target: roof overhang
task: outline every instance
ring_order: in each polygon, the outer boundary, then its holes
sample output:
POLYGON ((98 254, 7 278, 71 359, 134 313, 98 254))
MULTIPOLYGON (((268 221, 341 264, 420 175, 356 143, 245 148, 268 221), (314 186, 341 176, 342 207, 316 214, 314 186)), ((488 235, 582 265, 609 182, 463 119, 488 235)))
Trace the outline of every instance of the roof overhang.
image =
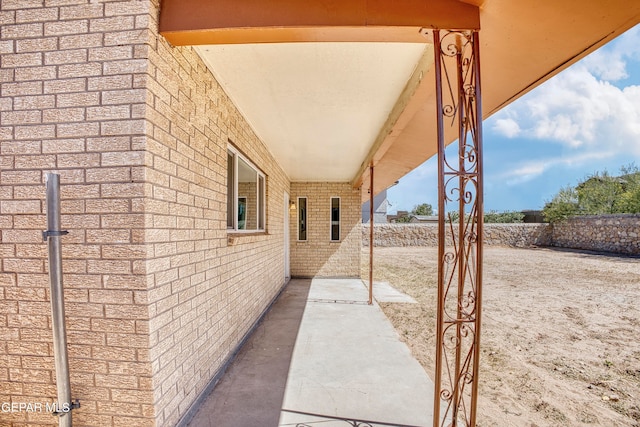
POLYGON ((391 2, 384 0, 277 0, 266 2, 258 0, 163 0, 160 21, 160 32, 174 45, 203 45, 198 50, 218 80, 293 180, 334 180, 349 176, 353 185, 367 190, 369 164, 376 166, 374 194, 381 191, 436 153, 434 80, 432 47, 421 33, 421 29, 480 29, 483 108, 485 118, 578 60, 640 22, 640 3, 626 0, 540 0, 536 1, 492 0, 410 0, 391 2), (352 145, 358 145, 357 152, 347 166, 330 163, 352 145), (336 120, 336 117, 356 117, 359 112, 371 118, 366 125, 357 120, 336 120), (289 141, 282 129, 291 129, 290 122, 301 124, 289 141), (341 139, 341 135, 352 135, 361 131, 364 141, 356 144, 353 138, 341 139), (306 115, 315 115, 317 121, 298 120, 306 115), (289 158, 280 153, 279 145, 286 147, 289 158), (331 109, 323 109, 332 97, 335 102, 331 109), (343 176, 332 174, 331 169, 342 169, 343 176), (313 149, 334 153, 323 157, 313 149), (301 135, 323 135, 319 140, 301 135), (340 109, 340 104, 348 105, 350 112, 340 109), (293 47, 287 43, 310 42, 293 47), (303 66, 309 62, 317 73, 303 66), (299 174, 292 165, 306 172, 299 174), (266 110, 275 114, 265 118, 266 110), (355 61, 341 61, 341 56, 355 61), (310 101, 309 92, 317 96, 310 101), (305 158, 315 160, 307 164, 305 158), (323 48, 317 42, 327 43, 323 48))
POLYGON ((403 0, 391 2, 387 0, 304 0, 163 0, 160 18, 161 33, 173 45, 305 42, 423 42, 418 31, 422 28, 480 29, 479 6, 457 0, 403 0))

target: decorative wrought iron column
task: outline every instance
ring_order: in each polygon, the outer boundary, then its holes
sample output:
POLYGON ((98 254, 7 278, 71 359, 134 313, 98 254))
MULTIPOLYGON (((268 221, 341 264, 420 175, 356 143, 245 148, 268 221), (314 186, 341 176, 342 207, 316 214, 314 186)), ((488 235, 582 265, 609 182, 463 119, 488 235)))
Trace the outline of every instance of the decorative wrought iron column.
POLYGON ((439 218, 437 343, 434 412, 434 426, 476 426, 482 288, 483 195, 482 170, 482 121, 480 79, 479 44, 477 31, 434 31, 434 45, 437 107, 439 190, 438 213, 439 218), (457 137, 457 152, 449 159, 445 154, 446 137, 457 137))

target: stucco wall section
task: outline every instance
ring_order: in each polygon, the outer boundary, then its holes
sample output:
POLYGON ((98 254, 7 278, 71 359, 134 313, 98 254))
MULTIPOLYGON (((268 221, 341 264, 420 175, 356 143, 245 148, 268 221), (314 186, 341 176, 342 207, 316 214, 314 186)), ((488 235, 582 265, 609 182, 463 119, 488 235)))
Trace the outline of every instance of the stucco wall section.
POLYGON ((291 212, 291 274, 295 277, 359 277, 360 273, 359 269, 361 242, 361 213, 360 190, 354 190, 349 183, 317 182, 291 182, 291 199, 297 203, 297 197, 307 197, 308 222, 307 235, 307 241, 297 241, 297 212, 291 212), (330 241, 330 201, 332 197, 340 197, 340 206, 341 240, 337 242, 330 241))
MULTIPOLYGON (((81 400, 82 407, 73 411, 74 425, 109 426, 150 426, 154 424, 154 400, 149 349, 149 316, 145 258, 153 248, 145 244, 145 197, 154 190, 145 180, 145 169, 153 164, 145 150, 148 128, 145 121, 147 52, 156 35, 149 29, 150 14, 147 1, 123 1, 23 0, 0 2, 0 288, 0 402, 48 403, 57 400, 53 357, 46 244, 42 242, 41 231, 46 229, 44 173, 52 170, 61 174, 62 227, 70 232, 63 239, 63 264, 72 396, 81 400)), ((46 412, 0 413, 0 425, 58 425, 57 418, 46 412)))
POLYGON ((627 215, 608 215, 575 217, 553 225, 553 246, 619 253, 633 255, 640 255, 640 215, 635 214, 627 215))

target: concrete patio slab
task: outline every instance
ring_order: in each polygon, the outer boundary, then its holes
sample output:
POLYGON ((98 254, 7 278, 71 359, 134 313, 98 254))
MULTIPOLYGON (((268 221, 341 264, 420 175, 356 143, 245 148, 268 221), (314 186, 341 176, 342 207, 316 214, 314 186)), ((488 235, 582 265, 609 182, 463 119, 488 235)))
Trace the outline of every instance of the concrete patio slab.
POLYGON ((423 369, 412 356, 378 306, 367 304, 368 291, 360 279, 315 279, 311 280, 292 280, 278 300, 243 348, 220 382, 205 401, 188 426, 203 427, 336 426, 359 425, 363 423, 373 426, 428 426, 432 425, 433 385, 423 369))
POLYGON ((408 295, 402 292, 395 288, 387 282, 378 282, 374 281, 373 292, 374 297, 376 301, 380 302, 401 303, 418 303, 415 299, 408 295))

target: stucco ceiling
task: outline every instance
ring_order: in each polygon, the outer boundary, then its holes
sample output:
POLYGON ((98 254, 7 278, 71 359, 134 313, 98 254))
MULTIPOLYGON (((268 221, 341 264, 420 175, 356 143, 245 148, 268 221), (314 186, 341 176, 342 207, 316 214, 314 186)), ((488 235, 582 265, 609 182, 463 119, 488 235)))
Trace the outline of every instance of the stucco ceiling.
POLYGON ((227 93, 258 135, 266 144, 292 181, 351 181, 362 163, 427 47, 426 43, 391 43, 327 42, 321 43, 306 43, 203 45, 195 48, 227 93))

